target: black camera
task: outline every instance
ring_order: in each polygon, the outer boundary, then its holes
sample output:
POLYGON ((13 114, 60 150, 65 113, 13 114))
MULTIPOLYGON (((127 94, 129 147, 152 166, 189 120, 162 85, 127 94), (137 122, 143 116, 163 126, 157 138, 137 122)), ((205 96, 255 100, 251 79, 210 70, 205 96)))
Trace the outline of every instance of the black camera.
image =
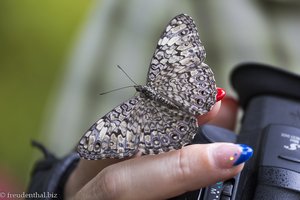
POLYGON ((241 124, 241 128, 238 136, 229 130, 209 125, 205 125, 199 128, 199 131, 195 137, 193 143, 230 142, 246 144, 250 146, 254 149, 254 156, 248 161, 247 161, 243 170, 240 174, 233 178, 224 182, 219 182, 212 186, 187 193, 171 199, 174 200, 287 200, 300 200, 300 77, 294 74, 272 67, 255 63, 247 63, 239 66, 232 72, 231 79, 232 85, 239 97, 239 102, 244 112, 241 124))

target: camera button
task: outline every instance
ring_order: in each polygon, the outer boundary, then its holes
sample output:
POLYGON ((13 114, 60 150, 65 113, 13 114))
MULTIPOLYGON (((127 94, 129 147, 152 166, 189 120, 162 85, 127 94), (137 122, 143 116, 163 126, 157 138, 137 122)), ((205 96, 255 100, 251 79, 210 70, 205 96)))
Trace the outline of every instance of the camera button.
POLYGON ((230 183, 225 183, 223 186, 222 195, 231 196, 232 196, 233 189, 233 185, 230 183))
POLYGON ((298 158, 286 155, 279 155, 278 157, 285 160, 295 162, 300 163, 300 159, 298 158))
POLYGON ((231 200, 231 198, 227 196, 222 196, 220 200, 231 200))

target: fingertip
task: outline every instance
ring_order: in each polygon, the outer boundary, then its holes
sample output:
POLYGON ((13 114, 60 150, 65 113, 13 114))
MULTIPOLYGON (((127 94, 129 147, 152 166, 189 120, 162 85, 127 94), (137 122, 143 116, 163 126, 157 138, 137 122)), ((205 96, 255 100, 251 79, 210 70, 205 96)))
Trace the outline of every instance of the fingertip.
POLYGON ((225 128, 230 130, 234 130, 235 129, 238 113, 238 102, 234 98, 226 96, 222 101, 222 105, 218 113, 209 123, 217 126, 225 128))
POLYGON ((251 158, 253 154, 253 149, 250 147, 244 144, 221 143, 215 143, 211 145, 210 145, 209 149, 210 153, 208 153, 212 156, 213 164, 214 164, 216 168, 223 169, 229 169, 241 164, 245 162, 251 158))
POLYGON ((221 101, 223 102, 223 106, 229 107, 232 111, 237 111, 239 107, 238 101, 234 98, 229 96, 227 96, 221 101))
POLYGON ((221 106, 221 101, 219 101, 213 106, 212 110, 207 113, 206 114, 197 116, 198 125, 201 125, 206 123, 211 120, 216 116, 217 116, 218 113, 221 106))
MULTIPOLYGON (((201 188, 206 187, 220 181, 224 181, 229 179, 235 176, 240 173, 244 166, 245 159, 236 166, 236 161, 239 160, 239 155, 241 155, 241 148, 237 145, 229 143, 214 143, 212 144, 191 145, 178 150, 174 156, 173 154, 173 160, 178 160, 177 165, 177 170, 174 172, 177 172, 173 181, 178 183, 177 187, 184 191, 190 191, 201 188), (230 157, 235 155, 235 152, 238 156, 233 160, 230 157)), ((175 168, 176 165, 172 166, 175 168)))

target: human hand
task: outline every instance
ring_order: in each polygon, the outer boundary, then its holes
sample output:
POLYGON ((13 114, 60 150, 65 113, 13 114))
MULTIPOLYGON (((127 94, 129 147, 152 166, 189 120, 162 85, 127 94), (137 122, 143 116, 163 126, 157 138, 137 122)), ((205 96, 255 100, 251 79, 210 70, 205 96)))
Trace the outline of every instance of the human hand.
MULTIPOLYGON (((65 187, 65 197, 68 199, 164 199, 170 198, 181 194, 190 191, 211 185, 217 182, 231 178, 241 171, 243 167, 243 163, 249 154, 240 157, 241 154, 245 153, 240 146, 228 143, 215 143, 211 144, 202 144, 186 146, 179 150, 169 152, 157 155, 138 156, 132 159, 124 160, 110 159, 106 160, 94 161, 81 160, 78 166, 71 175, 65 187)), ((217 102, 212 111, 198 118, 199 124, 203 124, 212 119, 211 123, 221 126, 225 128, 233 129, 235 124, 237 109, 237 103, 233 100, 229 98, 225 98, 221 108, 221 102, 217 102)))

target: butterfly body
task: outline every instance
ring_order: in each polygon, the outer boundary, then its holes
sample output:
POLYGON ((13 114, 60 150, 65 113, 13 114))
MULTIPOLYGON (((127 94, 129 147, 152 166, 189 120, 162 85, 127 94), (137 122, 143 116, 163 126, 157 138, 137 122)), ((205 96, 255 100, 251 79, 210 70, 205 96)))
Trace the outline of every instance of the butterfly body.
POLYGON ((136 91, 141 93, 141 95, 156 101, 161 103, 167 106, 175 108, 178 108, 178 106, 166 97, 160 94, 156 91, 150 87, 146 85, 144 86, 138 85, 136 86, 135 87, 136 91))
POLYGON ((199 38, 196 26, 191 18, 184 13, 173 18, 169 23, 160 38, 149 67, 147 82, 145 85, 135 85, 137 95, 119 105, 100 119, 90 127, 80 140, 77 149, 80 156, 85 159, 94 160, 108 158, 126 158, 134 155, 139 151, 143 154, 156 154, 178 149, 190 143, 196 133, 198 127, 197 120, 195 116, 204 114, 211 110, 216 101, 216 97, 217 91, 213 73, 209 67, 203 62, 206 54, 203 46, 199 38))

